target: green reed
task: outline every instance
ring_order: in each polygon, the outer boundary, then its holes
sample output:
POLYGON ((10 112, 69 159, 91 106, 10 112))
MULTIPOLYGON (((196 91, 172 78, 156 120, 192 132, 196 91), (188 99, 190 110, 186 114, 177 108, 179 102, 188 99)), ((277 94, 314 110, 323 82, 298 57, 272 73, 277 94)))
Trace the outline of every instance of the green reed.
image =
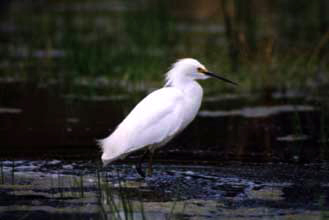
POLYGON ((0 184, 4 184, 5 182, 4 177, 3 162, 1 159, 0 164, 0 173, 1 179, 0 180, 1 180, 0 184))

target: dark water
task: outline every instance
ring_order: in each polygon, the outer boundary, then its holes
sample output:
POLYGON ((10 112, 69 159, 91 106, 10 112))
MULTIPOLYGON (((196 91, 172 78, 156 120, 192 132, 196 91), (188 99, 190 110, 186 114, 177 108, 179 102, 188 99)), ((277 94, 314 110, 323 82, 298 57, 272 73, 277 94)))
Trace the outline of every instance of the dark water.
MULTIPOLYGON (((328 156, 328 146, 327 125, 329 121, 325 98, 296 91, 265 93, 240 95, 228 94, 205 95, 200 112, 192 124, 180 135, 157 153, 156 159, 163 162, 174 161, 193 163, 199 161, 214 163, 231 160, 261 162, 298 162, 303 163, 324 161, 328 156)), ((147 89, 137 92, 126 92, 114 93, 110 96, 100 96, 96 95, 82 96, 61 93, 56 84, 50 88, 44 88, 32 83, 12 82, 14 83, 0 83, 1 99, 0 108, 1 134, 2 157, 42 158, 99 159, 100 153, 95 143, 97 139, 103 138, 109 134, 129 112, 140 99, 148 93, 147 89)), ((134 160, 136 154, 129 158, 134 160)))
POLYGON ((140 154, 139 152, 106 168, 102 168, 99 161, 100 153, 94 140, 106 136, 124 117, 138 100, 147 93, 147 88, 134 95, 128 92, 118 94, 114 96, 99 96, 95 95, 83 96, 63 94, 56 85, 46 88, 39 85, 22 82, 1 82, 1 95, 0 115, 1 127, 0 219, 42 219, 46 218, 113 219, 120 218, 145 219, 196 219, 241 218, 252 219, 277 218, 281 219, 328 218, 329 192, 328 183, 327 144, 325 133, 327 123, 323 107, 317 103, 322 97, 293 91, 238 95, 228 94, 206 95, 200 112, 196 119, 184 132, 156 154, 154 164, 154 175, 145 179, 140 178, 133 167, 140 154))

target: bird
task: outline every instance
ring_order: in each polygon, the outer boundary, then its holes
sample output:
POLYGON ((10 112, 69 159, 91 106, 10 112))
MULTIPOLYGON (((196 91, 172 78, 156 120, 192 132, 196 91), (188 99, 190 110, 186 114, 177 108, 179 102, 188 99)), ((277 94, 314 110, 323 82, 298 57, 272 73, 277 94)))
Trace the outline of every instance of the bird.
POLYGON ((166 74, 164 87, 154 91, 148 95, 138 103, 126 117, 109 136, 98 141, 102 154, 101 158, 104 166, 119 159, 123 159, 128 155, 138 150, 147 149, 136 165, 136 171, 140 176, 145 177, 145 173, 142 170, 141 166, 145 158, 149 155, 148 171, 148 175, 152 175, 152 159, 155 150, 165 145, 189 125, 196 116, 200 108, 203 95, 203 89, 196 80, 204 80, 212 77, 236 85, 238 84, 234 82, 207 70, 207 68, 194 58, 184 58, 178 60, 172 66, 166 74))

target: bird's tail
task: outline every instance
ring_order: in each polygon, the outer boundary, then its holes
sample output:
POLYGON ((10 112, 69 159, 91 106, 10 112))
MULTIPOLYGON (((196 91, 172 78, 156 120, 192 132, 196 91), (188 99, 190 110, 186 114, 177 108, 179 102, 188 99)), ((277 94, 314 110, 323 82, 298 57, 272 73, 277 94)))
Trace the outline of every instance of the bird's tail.
POLYGON ((120 154, 118 150, 119 150, 113 137, 111 136, 108 137, 104 139, 97 140, 97 143, 100 148, 102 152, 102 157, 101 157, 103 164, 103 166, 105 166, 114 161, 120 158, 121 155, 120 154))
POLYGON ((96 143, 100 149, 103 154, 104 152, 104 147, 105 143, 104 142, 106 141, 103 141, 107 138, 103 139, 100 139, 96 140, 96 143))

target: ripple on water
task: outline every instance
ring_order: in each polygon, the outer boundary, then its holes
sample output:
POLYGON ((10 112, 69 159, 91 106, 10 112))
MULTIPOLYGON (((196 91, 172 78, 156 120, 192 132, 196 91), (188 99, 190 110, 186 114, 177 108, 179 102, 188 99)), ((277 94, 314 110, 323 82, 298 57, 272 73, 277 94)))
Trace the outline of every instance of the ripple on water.
POLYGON ((237 116, 241 116, 246 118, 267 117, 278 114, 288 112, 298 112, 313 111, 316 109, 312 106, 308 105, 281 105, 277 106, 266 106, 250 107, 246 107, 241 109, 225 111, 211 111, 203 110, 205 111, 200 111, 198 115, 202 117, 216 117, 237 116))

